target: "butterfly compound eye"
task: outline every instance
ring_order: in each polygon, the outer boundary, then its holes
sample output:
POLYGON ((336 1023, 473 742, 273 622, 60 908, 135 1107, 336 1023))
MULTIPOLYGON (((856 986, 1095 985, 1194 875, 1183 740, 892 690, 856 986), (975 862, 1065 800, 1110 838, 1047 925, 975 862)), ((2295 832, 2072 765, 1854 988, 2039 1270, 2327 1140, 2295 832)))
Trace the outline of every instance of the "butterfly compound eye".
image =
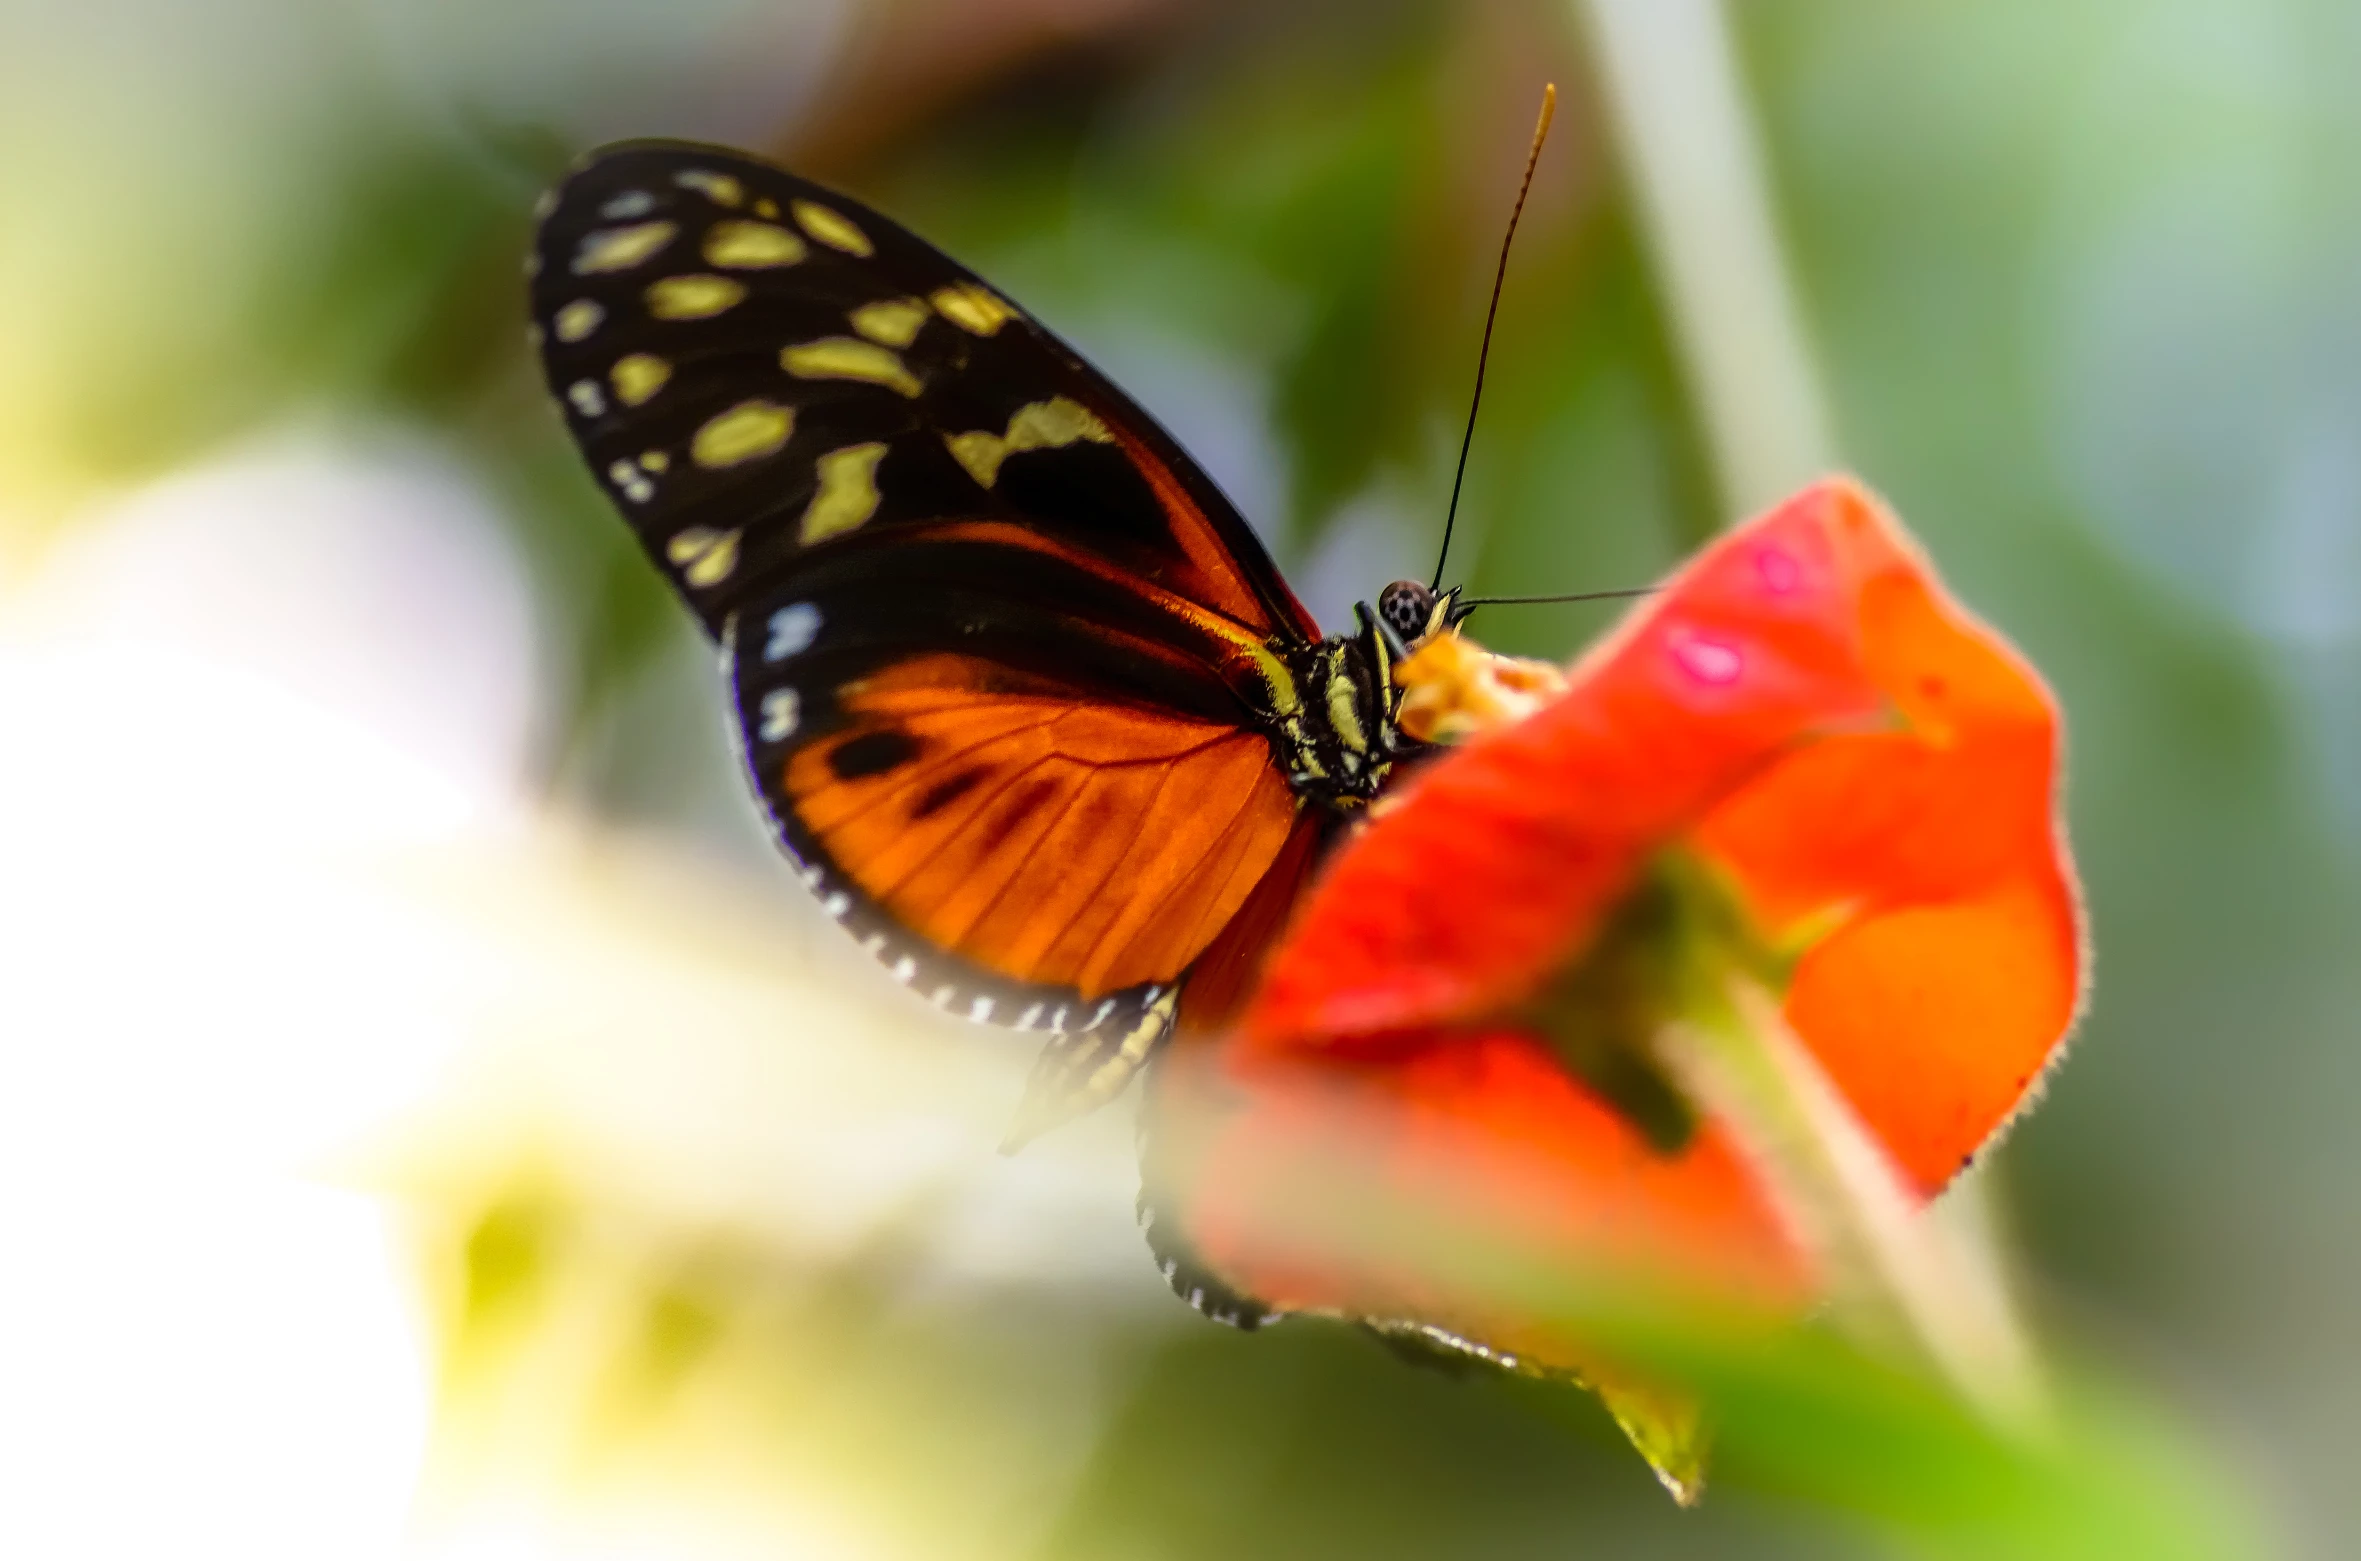
POLYGON ((1384 588, 1378 599, 1378 612, 1385 623, 1406 643, 1414 642, 1426 632, 1436 600, 1433 592, 1425 584, 1408 580, 1398 580, 1384 588))

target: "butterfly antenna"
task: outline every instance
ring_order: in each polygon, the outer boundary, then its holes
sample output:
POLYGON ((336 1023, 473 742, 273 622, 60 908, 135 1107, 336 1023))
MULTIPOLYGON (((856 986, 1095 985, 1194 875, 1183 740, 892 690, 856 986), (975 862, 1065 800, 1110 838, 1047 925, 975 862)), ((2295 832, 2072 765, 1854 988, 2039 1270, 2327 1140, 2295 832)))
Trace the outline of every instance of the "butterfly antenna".
POLYGON ((1470 598, 1454 597, 1449 612, 1448 621, 1454 625, 1462 622, 1480 607, 1494 605, 1516 605, 1582 602, 1634 598, 1654 594, 1660 587, 1650 586, 1542 596, 1505 596, 1470 598))
POLYGON ((1649 586, 1553 595, 1523 596, 1465 597, 1457 598, 1458 606, 1470 608, 1489 605, 1549 604, 1632 598, 1653 594, 1660 588, 1649 586))
POLYGON ((1542 103, 1522 181, 1503 242, 1493 284, 1480 349, 1474 388, 1447 512, 1445 533, 1429 589, 1439 591, 1477 417, 1490 342, 1501 294, 1510 247, 1528 195, 1537 163, 1555 111, 1556 90, 1553 82, 1545 85, 1542 103))

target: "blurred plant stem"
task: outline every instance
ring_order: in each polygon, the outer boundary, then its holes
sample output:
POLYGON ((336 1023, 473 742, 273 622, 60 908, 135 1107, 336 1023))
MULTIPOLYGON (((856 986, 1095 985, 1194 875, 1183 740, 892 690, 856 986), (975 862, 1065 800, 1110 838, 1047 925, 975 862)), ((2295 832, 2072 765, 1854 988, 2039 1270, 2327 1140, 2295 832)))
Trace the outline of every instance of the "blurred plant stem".
POLYGON ((1918 1354, 1996 1426, 2022 1433, 2037 1429, 2046 1415, 2033 1350, 2018 1330, 1989 1257, 1939 1222, 1927 1219, 1895 1167, 1782 1016, 1778 1000, 1746 976, 1731 974, 1658 1037, 1657 1050, 1686 1093, 1732 1124, 1783 1209, 1820 1258, 1840 1322, 1874 1347, 1918 1354))
POLYGON ((1729 519, 1754 512, 1835 466, 1831 420, 1774 223, 1762 156, 1719 0, 1571 0, 1592 45, 1595 67, 1617 134, 1729 519))

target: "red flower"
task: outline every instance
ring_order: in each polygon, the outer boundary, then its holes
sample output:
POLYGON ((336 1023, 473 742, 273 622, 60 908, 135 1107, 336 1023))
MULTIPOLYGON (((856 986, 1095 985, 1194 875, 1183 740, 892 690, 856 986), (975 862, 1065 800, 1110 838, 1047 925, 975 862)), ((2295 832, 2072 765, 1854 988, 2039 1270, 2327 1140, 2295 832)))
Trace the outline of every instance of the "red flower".
MULTIPOLYGON (((2018 1108, 2067 1031, 2078 1000, 2081 937, 2072 872, 2057 821, 2058 712, 2036 673, 1950 598, 1896 522, 1859 486, 1830 480, 1719 539, 1572 669, 1563 691, 1433 763, 1340 852, 1295 919, 1233 1030, 1181 1039, 1162 1064, 1150 1098, 1148 1183, 1162 1235, 1213 1279, 1274 1308, 1434 1326, 1539 1364, 1589 1370, 1580 1348, 1505 1310, 1413 1241, 1338 1249, 1298 1239, 1268 1215, 1315 1182, 1401 1196, 1578 1261, 1787 1308, 1816 1292, 1812 1258, 1733 1132, 1670 1084, 1655 1046, 1696 969, 1730 968, 1778 995, 1787 1022, 1918 1195, 1938 1191, 2018 1108)), ((1457 654, 1438 645, 1401 668, 1416 700, 1457 654)))

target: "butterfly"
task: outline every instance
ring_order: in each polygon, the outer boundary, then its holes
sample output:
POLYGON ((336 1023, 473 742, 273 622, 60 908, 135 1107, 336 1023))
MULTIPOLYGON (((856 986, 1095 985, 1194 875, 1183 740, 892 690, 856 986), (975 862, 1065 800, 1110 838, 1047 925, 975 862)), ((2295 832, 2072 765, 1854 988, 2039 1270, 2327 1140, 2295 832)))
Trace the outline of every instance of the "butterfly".
POLYGON ((826 911, 897 978, 943 1010, 1048 1036, 1012 1140, 1111 1099, 1180 1022, 1211 1026, 1234 1007, 1325 846, 1421 747, 1398 729, 1394 661, 1451 610, 1424 585, 1397 581, 1346 635, 1324 636, 1237 510, 1147 413, 1037 320, 935 248, 864 205, 743 153, 687 143, 633 141, 592 153, 544 201, 529 267, 532 333, 551 393, 589 469, 683 602, 718 645, 747 772, 783 851, 826 911))

